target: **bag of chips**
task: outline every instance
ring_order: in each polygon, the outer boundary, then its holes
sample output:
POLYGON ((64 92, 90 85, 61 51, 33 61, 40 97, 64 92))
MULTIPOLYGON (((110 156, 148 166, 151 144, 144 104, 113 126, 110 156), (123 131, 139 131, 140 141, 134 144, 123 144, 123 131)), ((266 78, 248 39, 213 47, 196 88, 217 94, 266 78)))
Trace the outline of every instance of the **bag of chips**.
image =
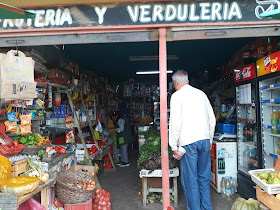
POLYGON ((66 132, 65 131, 66 137, 66 143, 71 143, 71 144, 75 142, 75 139, 74 130, 66 132))
POLYGON ((17 122, 13 121, 14 122, 10 122, 9 120, 5 121, 4 123, 6 127, 6 132, 15 132, 17 129, 17 122))
POLYGON ((30 124, 28 125, 22 125, 18 126, 20 127, 20 134, 23 135, 32 134, 31 129, 31 125, 30 124))
POLYGON ((29 114, 21 115, 20 117, 21 121, 21 125, 31 125, 32 114, 31 113, 29 114))

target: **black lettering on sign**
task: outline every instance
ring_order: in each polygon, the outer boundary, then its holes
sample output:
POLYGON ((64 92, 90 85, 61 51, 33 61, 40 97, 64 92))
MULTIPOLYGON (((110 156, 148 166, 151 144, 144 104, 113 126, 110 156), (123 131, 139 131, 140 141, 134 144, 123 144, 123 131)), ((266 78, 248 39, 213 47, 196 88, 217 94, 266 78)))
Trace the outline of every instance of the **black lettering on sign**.
POLYGON ((12 84, 13 87, 12 94, 16 94, 17 90, 16 92, 16 84, 12 84))
POLYGON ((26 91, 27 87, 26 85, 18 84, 12 84, 12 94, 16 94, 20 92, 26 91))

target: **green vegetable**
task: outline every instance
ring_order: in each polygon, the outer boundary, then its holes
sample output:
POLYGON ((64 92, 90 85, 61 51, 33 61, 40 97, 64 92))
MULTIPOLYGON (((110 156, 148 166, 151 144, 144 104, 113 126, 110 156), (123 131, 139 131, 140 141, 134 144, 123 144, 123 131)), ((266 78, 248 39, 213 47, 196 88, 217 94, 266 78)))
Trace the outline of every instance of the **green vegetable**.
POLYGON ((260 209, 260 204, 259 202, 255 200, 250 198, 247 200, 246 200, 242 198, 237 198, 232 207, 231 210, 260 210, 261 208, 260 209))
POLYGON ((24 144, 28 141, 27 140, 25 137, 21 136, 20 136, 15 139, 15 140, 19 142, 20 144, 24 144))
POLYGON ((38 152, 38 156, 41 157, 47 152, 45 150, 41 150, 39 151, 38 152))

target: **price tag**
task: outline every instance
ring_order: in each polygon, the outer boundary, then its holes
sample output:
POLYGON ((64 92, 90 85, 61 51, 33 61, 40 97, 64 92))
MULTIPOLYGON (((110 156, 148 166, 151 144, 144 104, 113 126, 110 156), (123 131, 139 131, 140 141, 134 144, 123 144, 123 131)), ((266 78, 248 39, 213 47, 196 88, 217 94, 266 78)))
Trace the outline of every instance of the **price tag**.
POLYGON ((276 101, 274 99, 270 99, 270 103, 274 103, 276 101))
POLYGON ((269 88, 274 88, 274 84, 273 84, 269 86, 271 87, 269 88))

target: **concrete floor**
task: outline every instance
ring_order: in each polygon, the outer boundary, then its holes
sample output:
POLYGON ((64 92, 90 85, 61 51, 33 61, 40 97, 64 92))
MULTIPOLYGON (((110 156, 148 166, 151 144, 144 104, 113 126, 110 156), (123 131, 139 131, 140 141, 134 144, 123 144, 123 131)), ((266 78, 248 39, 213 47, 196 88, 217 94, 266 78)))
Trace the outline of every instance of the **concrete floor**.
MULTIPOLYGON (((103 189, 107 190, 111 194, 111 198, 112 210, 139 210, 143 209, 148 210, 162 210, 162 204, 147 204, 146 208, 142 204, 142 198, 138 196, 138 193, 141 192, 141 184, 139 176, 139 171, 137 167, 137 154, 134 155, 130 157, 130 161, 131 165, 127 167, 120 168, 122 167, 117 166, 116 170, 107 170, 102 174, 98 176, 101 185, 103 189)), ((212 205, 214 210, 230 210, 234 200, 229 201, 222 198, 211 186, 211 199, 212 205)), ((179 180, 179 205, 175 208, 173 203, 171 205, 177 210, 181 210, 186 209, 186 206, 182 188, 179 180)))

